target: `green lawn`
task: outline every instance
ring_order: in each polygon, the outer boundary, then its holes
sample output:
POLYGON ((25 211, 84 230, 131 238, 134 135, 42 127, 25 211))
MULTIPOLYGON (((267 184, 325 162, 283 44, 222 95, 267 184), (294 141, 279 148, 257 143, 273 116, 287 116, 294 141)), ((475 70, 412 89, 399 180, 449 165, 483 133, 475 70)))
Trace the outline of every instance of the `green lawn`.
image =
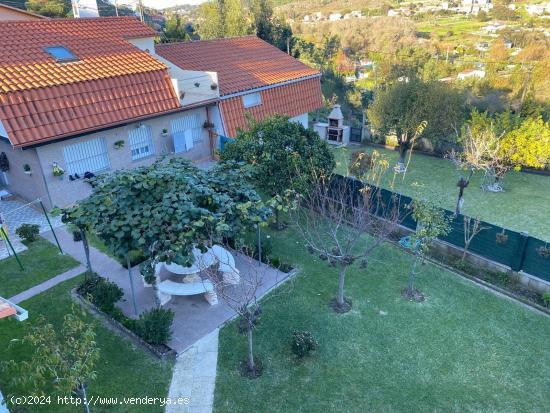
POLYGON ((14 256, 0 261, 0 296, 8 298, 53 277, 79 265, 78 261, 67 255, 61 255, 57 247, 41 238, 28 245, 29 249, 18 255, 24 267, 24 271, 21 271, 14 256))
MULTIPOLYGON (((99 237, 94 233, 87 233, 87 239, 90 245, 107 255, 113 258, 118 261, 121 265, 126 266, 126 261, 125 257, 117 256, 111 252, 99 237)), ((132 266, 140 263, 144 261, 144 257, 142 251, 133 250, 129 253, 132 266)))
POLYGON ((257 352, 264 362, 264 375, 257 380, 242 378, 236 368, 246 353, 246 338, 238 333, 234 322, 221 330, 215 400, 215 412, 479 412, 526 412, 547 411, 550 403, 550 353, 547 349, 550 338, 550 319, 507 299, 502 298, 431 264, 423 266, 416 286, 427 295, 424 303, 409 302, 399 298, 412 257, 389 245, 378 251, 368 270, 354 268, 348 273, 346 295, 353 300, 352 312, 341 315, 334 313, 327 304, 337 290, 337 272, 316 257, 309 255, 290 229, 278 234, 271 234, 275 254, 298 265, 301 272, 292 284, 287 284, 263 301, 263 314, 256 333, 257 352), (319 348, 310 359, 298 363, 290 351, 290 337, 293 329, 308 329, 319 340, 319 348))
MULTIPOLYGON (((535 237, 550 241, 550 177, 546 176, 512 171, 505 176, 504 181, 505 192, 501 193, 484 192, 480 188, 482 174, 475 174, 465 193, 464 213, 473 217, 478 217, 485 221, 517 231, 525 231, 535 237)), ((384 185, 391 188, 401 193, 412 197, 425 196, 431 198, 444 208, 454 210, 458 192, 456 185, 459 175, 454 166, 449 160, 413 153, 408 170, 403 179, 403 175, 394 175, 391 170, 384 185)), ((345 175, 351 154, 355 149, 341 148, 333 148, 337 164, 336 171, 345 175)), ((372 147, 365 147, 368 152, 375 150, 383 153, 393 167, 398 157, 398 152, 372 147)))
MULTIPOLYGON (((168 362, 160 362, 144 351, 132 345, 129 341, 118 336, 95 319, 97 323, 96 332, 96 340, 100 349, 100 359, 96 368, 98 374, 96 380, 89 385, 88 393, 89 397, 167 397, 171 376, 172 364, 168 362)), ((71 306, 70 289, 76 286, 83 278, 79 277, 68 281, 22 303, 21 306, 29 311, 29 319, 21 323, 11 319, 0 320, 0 360, 23 360, 29 355, 18 346, 10 346, 10 341, 21 338, 36 323, 38 315, 44 315, 47 321, 59 327, 65 314, 70 311, 71 306)), ((93 412, 161 412, 165 410, 159 406, 126 406, 121 404, 114 406, 98 406, 91 408, 93 412)), ((30 412, 46 412, 59 413, 81 411, 81 407, 53 405, 26 410, 30 412)), ((5 375, 0 373, 0 387, 5 396, 18 390, 11 387, 5 375)), ((95 320, 90 316, 89 321, 95 320)))

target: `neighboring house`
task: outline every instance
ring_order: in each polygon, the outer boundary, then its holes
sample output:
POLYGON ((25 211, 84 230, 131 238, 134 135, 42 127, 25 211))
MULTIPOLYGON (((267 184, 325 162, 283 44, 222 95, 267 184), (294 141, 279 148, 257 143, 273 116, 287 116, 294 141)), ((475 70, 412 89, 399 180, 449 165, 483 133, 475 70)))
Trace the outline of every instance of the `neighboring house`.
POLYGON ((181 69, 191 71, 212 71, 217 73, 219 81, 220 100, 218 114, 214 110, 212 118, 217 134, 235 138, 238 129, 247 127, 249 115, 258 120, 277 114, 284 114, 308 127, 308 113, 322 107, 322 97, 320 87, 320 72, 309 67, 273 46, 254 36, 245 37, 164 44, 157 45, 156 52, 168 65, 173 64, 181 69))
POLYGON ((36 20, 47 19, 47 17, 32 13, 15 7, 9 6, 5 4, 0 4, 0 22, 5 21, 31 20, 36 20))
POLYGON ((458 73, 457 75, 457 79, 460 80, 465 80, 469 78, 484 78, 485 76, 485 71, 483 70, 475 69, 471 69, 458 73))
POLYGON ((9 171, 0 174, 0 185, 28 200, 41 198, 48 208, 66 206, 88 195, 92 189, 82 178, 86 175, 150 164, 160 155, 182 156, 196 162, 212 160, 217 144, 217 135, 235 136, 236 130, 247 126, 246 114, 259 119, 278 113, 286 114, 307 126, 307 113, 321 106, 320 73, 255 37, 249 37, 156 46, 159 56, 154 53, 156 32, 132 17, 82 19, 54 19, 25 22, 0 22, 0 35, 3 40, 0 49, 0 152, 6 152, 10 164, 9 171), (61 178, 54 172, 64 170, 61 178))

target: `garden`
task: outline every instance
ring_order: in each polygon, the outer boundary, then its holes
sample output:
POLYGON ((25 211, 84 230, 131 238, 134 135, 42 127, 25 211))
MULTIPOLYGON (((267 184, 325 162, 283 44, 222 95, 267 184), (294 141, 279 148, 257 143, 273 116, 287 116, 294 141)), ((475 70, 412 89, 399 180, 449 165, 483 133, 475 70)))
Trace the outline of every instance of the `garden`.
POLYGON ((256 352, 265 365, 263 375, 255 380, 243 378, 235 367, 246 355, 246 345, 234 323, 221 330, 215 400, 215 412, 258 411, 282 412, 293 411, 435 411, 544 411, 549 401, 547 390, 550 380, 546 372, 550 365, 550 355, 544 349, 550 337, 550 319, 512 300, 504 298, 431 263, 423 264, 416 284, 427 299, 420 304, 402 299, 400 293, 406 282, 413 256, 390 244, 376 251, 366 271, 356 264, 348 271, 346 291, 353 304, 352 311, 338 315, 327 305, 337 289, 337 269, 328 267, 325 261, 309 254, 300 235, 293 229, 270 232, 274 252, 298 267, 299 274, 293 282, 262 301, 264 311, 256 330, 256 352), (299 360, 290 349, 293 330, 307 330, 316 338, 319 347, 307 357, 299 360))
MULTIPOLYGON (((89 382, 88 394, 109 398, 136 397, 166 397, 172 373, 172 363, 168 361, 161 362, 153 357, 146 351, 134 345, 88 313, 83 313, 82 318, 94 334, 94 347, 97 351, 98 358, 94 366, 95 380, 89 382)), ((18 322, 12 319, 2 320, 2 327, 0 331, 0 360, 5 362, 11 360, 19 364, 32 359, 33 352, 29 344, 19 341, 34 329, 43 326, 43 319, 57 331, 62 330, 64 317, 71 313, 75 303, 70 291, 83 281, 83 275, 60 284, 20 304, 32 315, 24 322, 18 322)), ((12 394, 25 395, 38 390, 35 386, 30 391, 27 383, 13 383, 7 370, 3 370, 0 380, 0 386, 5 396, 12 394)), ((64 405, 54 402, 50 405, 34 406, 32 411, 59 413, 75 411, 75 405, 64 405)), ((133 405, 131 412, 161 412, 165 410, 157 405, 133 405)), ((111 405, 105 404, 101 408, 111 412, 127 412, 129 407, 118 403, 111 405)), ((51 383, 39 389, 46 394, 63 396, 72 394, 57 391, 51 383)))
MULTIPOLYGON (((464 214, 504 227, 520 232, 524 231, 535 237, 550 241, 550 222, 547 218, 550 213, 550 178, 544 175, 517 171, 509 171, 503 181, 505 191, 498 193, 482 191, 481 184, 483 172, 475 172, 469 186, 465 191, 465 199, 463 210, 464 214)), ((457 200, 458 189, 456 185, 460 175, 456 168, 450 160, 415 152, 412 156, 406 174, 388 176, 383 186, 387 188, 393 185, 393 190, 411 197, 420 195, 431 199, 443 208, 453 211, 457 200)), ((387 159, 390 165, 396 165, 399 156, 397 151, 377 146, 363 146, 359 148, 343 147, 332 148, 336 161, 336 172, 344 175, 348 174, 352 154, 356 151, 378 152, 387 159)))

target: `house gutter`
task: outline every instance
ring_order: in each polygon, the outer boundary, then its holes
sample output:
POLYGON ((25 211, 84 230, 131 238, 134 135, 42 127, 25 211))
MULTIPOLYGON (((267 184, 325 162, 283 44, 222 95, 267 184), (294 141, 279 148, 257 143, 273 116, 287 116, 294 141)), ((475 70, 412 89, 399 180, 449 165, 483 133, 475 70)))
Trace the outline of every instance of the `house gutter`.
POLYGON ((182 112, 200 107, 214 104, 218 102, 218 98, 208 100, 199 102, 182 107, 173 109, 159 113, 148 115, 146 115, 113 123, 106 126, 99 126, 86 129, 77 133, 69 133, 45 140, 27 145, 11 145, 15 148, 28 149, 36 148, 56 142, 82 137, 94 133, 108 130, 144 120, 156 118, 175 113, 182 112))

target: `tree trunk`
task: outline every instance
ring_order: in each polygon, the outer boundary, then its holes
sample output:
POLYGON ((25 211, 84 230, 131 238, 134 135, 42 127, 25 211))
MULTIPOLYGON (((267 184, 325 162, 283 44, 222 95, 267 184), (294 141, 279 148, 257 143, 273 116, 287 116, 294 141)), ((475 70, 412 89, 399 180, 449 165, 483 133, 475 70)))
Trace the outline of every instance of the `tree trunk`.
POLYGON ((134 286, 133 281, 131 265, 129 253, 126 254, 126 259, 129 278, 131 290, 132 299, 134 311, 134 312, 137 317, 138 314, 136 302, 134 286))
POLYGON ((86 388, 84 384, 79 384, 78 389, 79 394, 81 399, 82 399, 83 405, 83 409, 84 413, 90 413, 89 403, 87 397, 86 388))
POLYGON ((86 235, 86 231, 82 228, 80 228, 81 239, 85 253, 86 258, 87 274, 92 274, 93 272, 90 257, 90 253, 88 241, 86 235))
POLYGON ((345 304, 344 288, 345 282, 345 277, 347 268, 348 267, 344 265, 340 267, 339 279, 338 294, 337 299, 337 303, 340 308, 343 308, 345 304))
POLYGON ((417 253, 410 272, 409 274, 407 291, 412 295, 414 292, 414 284, 416 272, 416 268, 419 260, 419 257, 417 253))
POLYGON ((276 207, 275 210, 275 229, 277 230, 281 230, 282 228, 281 222, 280 219, 280 212, 276 207))
POLYGON ((255 365, 253 351, 253 331, 252 333, 253 326, 252 326, 250 321, 248 321, 248 327, 247 331, 248 341, 248 368, 252 373, 255 369, 255 365))
POLYGON ((405 166, 406 158, 408 147, 408 143, 405 141, 401 139, 400 141, 399 139, 399 147, 398 145, 399 153, 399 158, 397 168, 398 172, 405 172, 406 170, 405 166))

